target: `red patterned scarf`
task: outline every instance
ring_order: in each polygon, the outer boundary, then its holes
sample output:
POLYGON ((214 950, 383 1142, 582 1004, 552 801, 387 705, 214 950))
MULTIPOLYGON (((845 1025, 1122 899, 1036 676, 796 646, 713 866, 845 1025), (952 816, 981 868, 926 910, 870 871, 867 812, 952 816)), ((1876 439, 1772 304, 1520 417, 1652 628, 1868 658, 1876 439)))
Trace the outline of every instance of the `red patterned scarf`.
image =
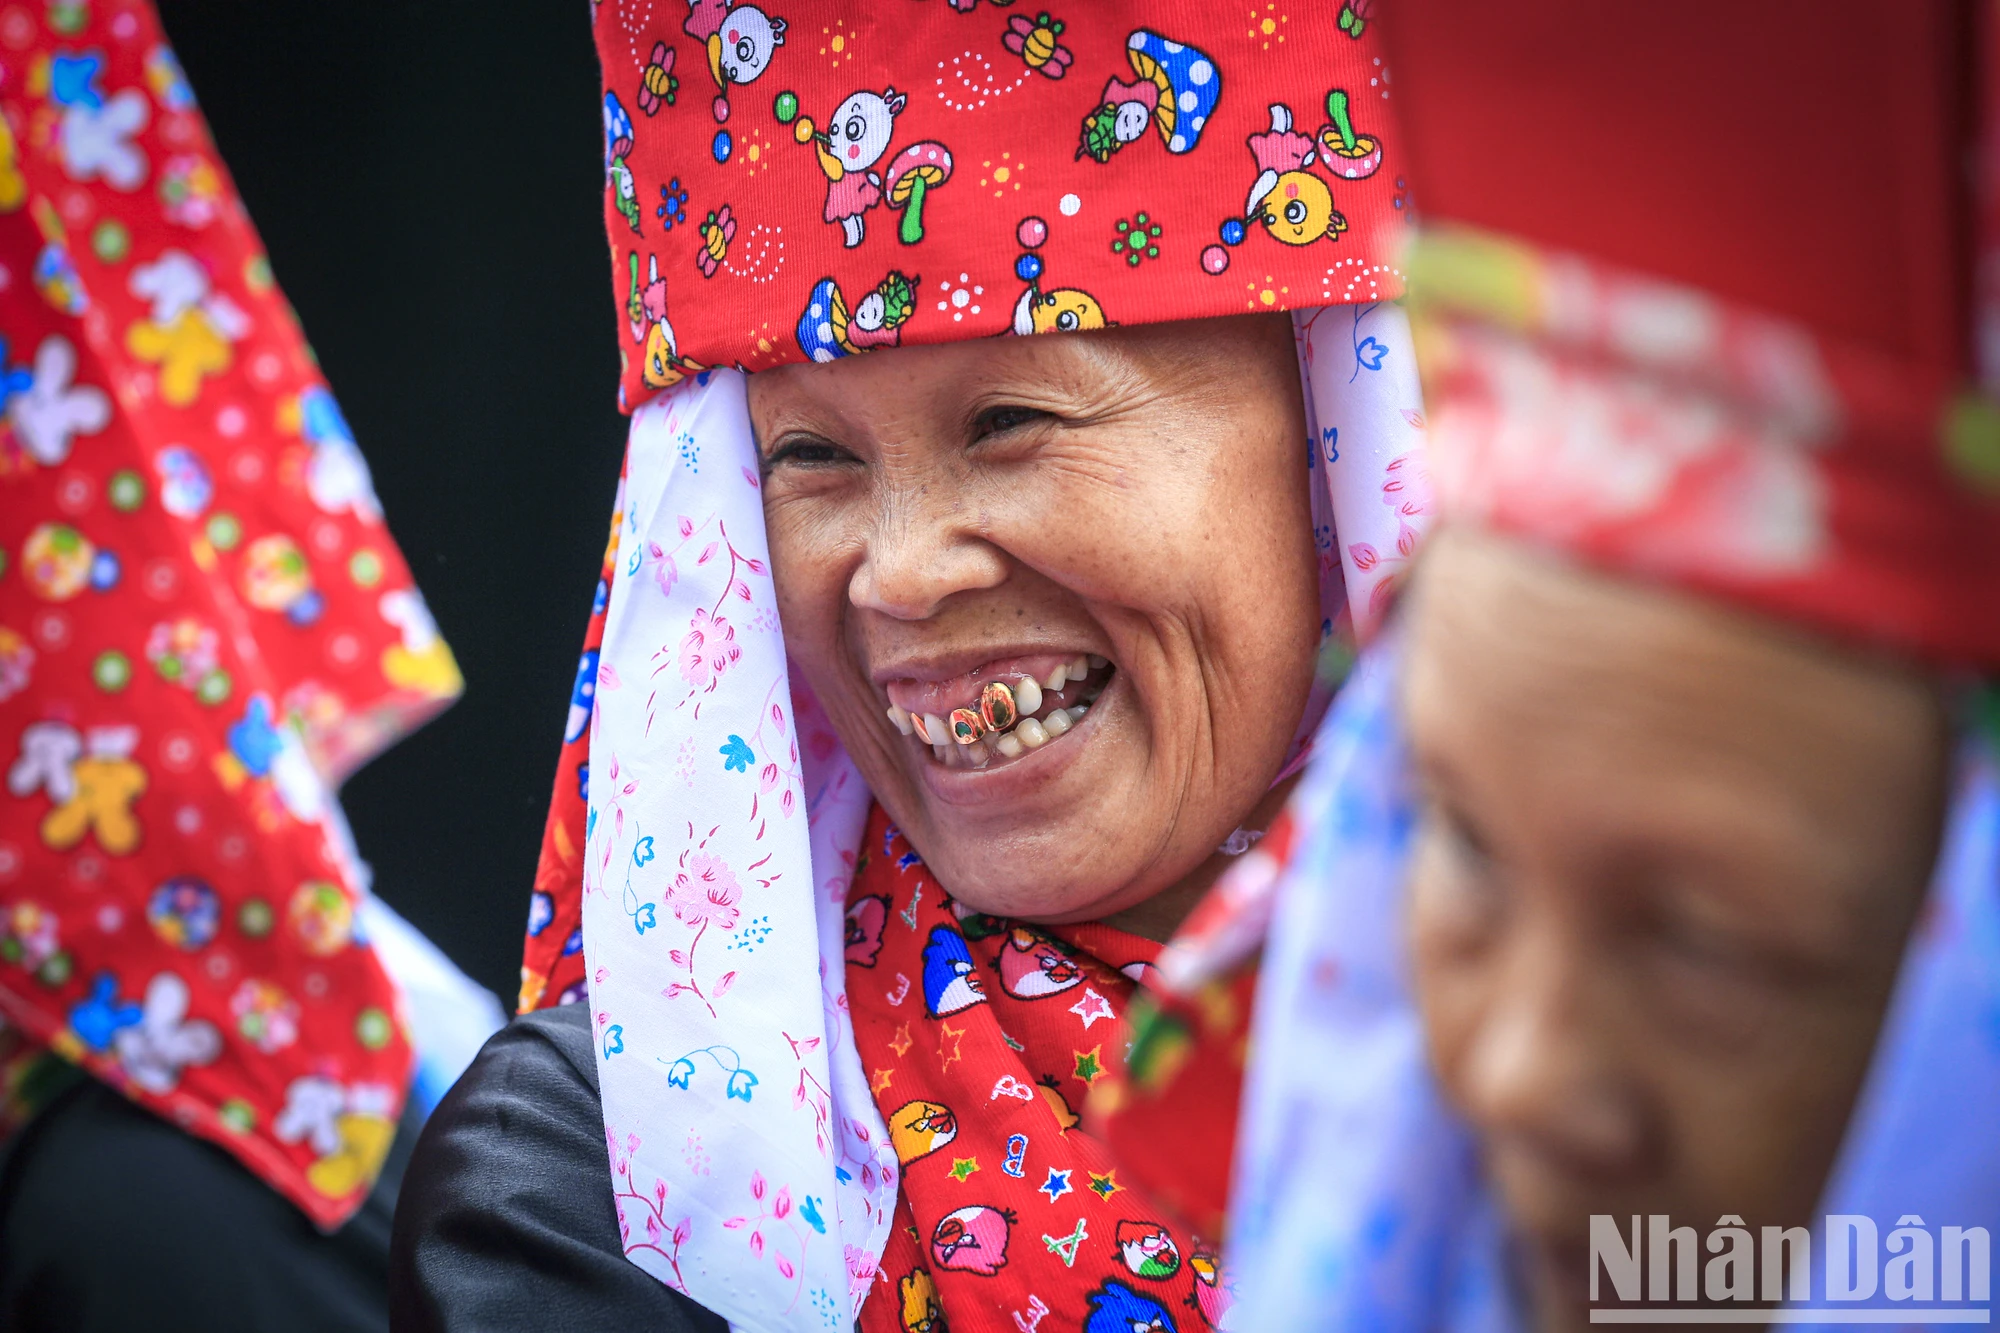
MULTIPOLYGON (((1018 1328, 1163 1329, 1213 1327, 1229 1304, 1212 1237, 1197 1235, 1136 1182, 1136 1175, 1167 1175, 1138 1142, 1116 1156, 1079 1121, 1085 1099, 1126 1058, 1126 1015, 1159 946, 1099 923, 1038 928, 972 912, 953 902, 879 806, 871 818, 848 903, 848 992, 858 1048, 905 1173, 892 1234, 860 1321, 864 1333, 920 1333, 994 1326, 1010 1311, 1018 1328)), ((1173 1152, 1189 1143, 1226 1163, 1232 1141, 1238 1083, 1219 1078, 1206 1096, 1182 1104, 1188 1123, 1173 1152)), ((1202 1212, 1220 1214, 1219 1197, 1201 1202, 1202 1212)))

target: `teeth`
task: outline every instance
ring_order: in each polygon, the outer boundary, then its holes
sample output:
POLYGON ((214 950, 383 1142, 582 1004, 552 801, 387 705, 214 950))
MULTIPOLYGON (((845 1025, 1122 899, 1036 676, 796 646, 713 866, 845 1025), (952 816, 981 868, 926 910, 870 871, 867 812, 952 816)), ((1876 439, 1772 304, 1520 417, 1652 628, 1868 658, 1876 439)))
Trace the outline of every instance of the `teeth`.
POLYGON ((978 714, 986 730, 992 732, 1004 731, 1012 727, 1021 715, 1014 691, 1004 681, 993 681, 984 686, 980 696, 978 714))
POLYGON ((887 711, 887 717, 903 736, 909 736, 913 734, 914 726, 912 716, 898 706, 891 704, 887 711))
POLYGON ((950 753, 952 748, 942 743, 937 743, 932 746, 936 759, 941 762, 945 762, 949 753, 950 753))
POLYGON ((940 745, 950 742, 950 731, 943 718, 933 714, 924 714, 920 719, 925 740, 932 745, 940 745))
POLYGON ((1073 721, 1081 721, 1090 705, 1095 700, 1076 705, 1067 710, 1073 721))
MULTIPOLYGON (((1010 734, 1029 750, 1037 749, 1050 739, 1050 731, 1043 723, 1033 718, 1024 718, 1010 734)), ((1062 729, 1067 730, 1067 720, 1062 729)))
POLYGON ((1087 655, 1080 654, 1068 665, 1068 677, 1072 680, 1080 680, 1090 673, 1091 664, 1087 655))
POLYGON ((1041 727, 1048 737, 1059 737, 1068 731, 1075 721, 1065 709, 1055 709, 1041 722, 1041 727))
POLYGON ((979 739, 984 729, 984 725, 978 712, 969 708, 953 709, 949 722, 951 738, 961 745, 971 745, 979 739))
POLYGON ((1093 670, 1102 669, 1108 665, 1108 659, 1091 653, 1087 658, 1089 667, 1093 670))
POLYGON ((1011 759, 1020 757, 1025 751, 1026 747, 1016 733, 1010 731, 995 738, 992 744, 1001 756, 1011 759))
POLYGON ((963 748, 964 757, 975 768, 985 768, 990 761, 991 756, 984 742, 975 742, 963 748))
POLYGON ((1020 715, 1024 717, 1030 716, 1039 711, 1043 701, 1043 693, 1041 685, 1030 676, 1014 688, 1014 699, 1020 715))
POLYGON ((1048 691, 1052 692, 1061 690, 1068 681, 1068 664, 1056 666, 1048 677, 1045 686, 1048 691))

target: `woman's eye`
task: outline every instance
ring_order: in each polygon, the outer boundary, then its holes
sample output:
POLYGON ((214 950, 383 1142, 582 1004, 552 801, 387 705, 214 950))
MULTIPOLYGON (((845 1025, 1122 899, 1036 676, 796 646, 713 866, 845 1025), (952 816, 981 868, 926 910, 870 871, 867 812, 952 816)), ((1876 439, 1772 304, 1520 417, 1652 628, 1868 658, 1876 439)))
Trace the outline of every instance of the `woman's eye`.
POLYGON ((981 413, 976 422, 976 435, 982 438, 986 436, 1013 430, 1047 416, 1045 412, 1030 408, 1009 406, 993 408, 981 413))
POLYGON ((784 464, 812 467, 826 467, 849 461, 852 457, 845 449, 824 440, 801 438, 782 441, 766 460, 764 468, 768 471, 784 464))

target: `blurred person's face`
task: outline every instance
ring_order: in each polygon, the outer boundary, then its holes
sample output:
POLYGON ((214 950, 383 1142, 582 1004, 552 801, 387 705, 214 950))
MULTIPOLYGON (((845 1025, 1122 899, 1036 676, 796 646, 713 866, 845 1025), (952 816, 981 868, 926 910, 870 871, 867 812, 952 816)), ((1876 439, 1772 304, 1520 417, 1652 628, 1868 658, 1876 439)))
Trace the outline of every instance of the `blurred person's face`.
POLYGON ((1522 1243, 1523 1275, 1542 1328, 1571 1327, 1586 1318, 1589 1215, 1667 1214, 1702 1235, 1728 1213, 1756 1226, 1807 1224, 1842 1137, 1935 856, 1942 817, 1948 733, 1936 688, 1920 675, 1844 652, 1692 598, 1586 573, 1497 538, 1447 531, 1426 552, 1407 612, 1406 714, 1413 759, 1427 797, 1409 896, 1415 983, 1434 1067, 1448 1098, 1479 1135, 1486 1169, 1522 1243))
POLYGON ((1276 808, 1270 786, 1305 707, 1318 640, 1317 564, 1310 523, 1301 392, 1289 316, 1278 315, 905 348, 761 372, 749 378, 749 407, 766 468, 765 507, 786 646, 875 795, 954 896, 979 911, 1046 922, 1098 918, 1146 905, 1120 924, 1158 936, 1179 916, 1233 829, 1276 808), (1005 685, 1010 709, 978 717, 993 684, 1005 685), (979 720, 971 744, 957 742, 954 711, 979 720))

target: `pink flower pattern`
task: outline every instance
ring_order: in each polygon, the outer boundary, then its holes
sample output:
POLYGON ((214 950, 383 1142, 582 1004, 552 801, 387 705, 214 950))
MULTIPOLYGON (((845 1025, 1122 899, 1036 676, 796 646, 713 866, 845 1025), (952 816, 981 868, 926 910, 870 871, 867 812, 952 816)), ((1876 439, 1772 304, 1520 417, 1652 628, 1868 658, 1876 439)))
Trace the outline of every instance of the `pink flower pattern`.
POLYGON ((706 608, 696 608, 689 631, 679 645, 680 672, 692 688, 712 693, 725 670, 741 659, 742 649, 735 643, 735 631, 724 616, 710 614, 706 608))
POLYGON ((693 852, 684 857, 684 867, 675 877, 666 894, 666 901, 677 920, 699 927, 713 923, 723 930, 734 930, 739 914, 736 905, 741 896, 741 888, 727 864, 718 856, 704 852, 693 852))

